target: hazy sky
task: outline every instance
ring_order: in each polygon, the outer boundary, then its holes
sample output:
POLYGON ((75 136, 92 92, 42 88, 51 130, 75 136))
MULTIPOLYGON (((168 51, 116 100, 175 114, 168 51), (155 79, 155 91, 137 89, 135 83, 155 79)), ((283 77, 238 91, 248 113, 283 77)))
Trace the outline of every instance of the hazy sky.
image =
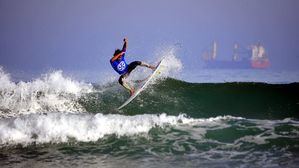
POLYGON ((200 65, 201 59, 201 53, 213 40, 217 40, 219 44, 219 59, 231 59, 233 42, 238 42, 242 45, 246 46, 259 41, 265 46, 273 68, 284 69, 291 67, 299 67, 299 0, 105 0, 0 0, 0 65, 9 70, 37 70, 58 69, 85 70, 105 72, 113 71, 108 62, 115 48, 122 46, 122 40, 125 35, 129 38, 128 62, 135 60, 150 60, 157 50, 172 44, 181 43, 182 47, 177 56, 183 61, 185 68, 190 69, 200 65))

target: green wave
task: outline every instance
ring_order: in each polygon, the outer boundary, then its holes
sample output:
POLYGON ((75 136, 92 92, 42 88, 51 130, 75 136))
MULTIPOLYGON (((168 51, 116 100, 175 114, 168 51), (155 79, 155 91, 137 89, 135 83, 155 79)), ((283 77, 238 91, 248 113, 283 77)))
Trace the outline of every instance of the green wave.
POLYGON ((247 118, 270 119, 298 118, 299 106, 299 83, 285 84, 248 83, 190 83, 170 78, 158 81, 151 85, 145 90, 132 102, 120 111, 114 110, 120 105, 129 97, 128 93, 120 86, 117 83, 104 86, 95 86, 98 91, 87 95, 81 98, 79 102, 87 111, 97 113, 124 113, 128 115, 143 114, 148 113, 152 114, 159 113, 165 113, 171 115, 176 115, 184 113, 191 117, 198 118, 215 117, 221 115, 227 115, 238 116, 247 118))

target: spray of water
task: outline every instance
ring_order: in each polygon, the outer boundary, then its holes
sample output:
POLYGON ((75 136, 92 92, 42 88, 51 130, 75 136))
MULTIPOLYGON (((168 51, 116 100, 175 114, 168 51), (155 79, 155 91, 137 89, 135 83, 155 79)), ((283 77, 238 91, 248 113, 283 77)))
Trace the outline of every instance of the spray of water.
MULTIPOLYGON (((174 46, 169 46, 158 50, 155 54, 156 61, 151 65, 156 65, 162 60, 159 70, 159 74, 155 76, 153 80, 152 79, 151 84, 155 83, 160 80, 162 80, 168 77, 177 78, 183 68, 183 65, 181 61, 178 57, 176 53, 177 53, 177 48, 174 46)), ((130 75, 127 80, 131 85, 136 85, 135 81, 136 79, 139 81, 144 81, 141 79, 146 79, 151 75, 151 71, 147 68, 137 68, 137 69, 133 71, 130 75)))

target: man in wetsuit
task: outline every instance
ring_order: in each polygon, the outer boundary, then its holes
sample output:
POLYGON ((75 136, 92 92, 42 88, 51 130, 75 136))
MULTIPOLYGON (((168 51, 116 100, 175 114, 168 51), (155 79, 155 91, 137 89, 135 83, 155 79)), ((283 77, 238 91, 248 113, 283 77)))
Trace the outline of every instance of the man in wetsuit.
POLYGON ((124 38, 124 42, 122 50, 118 49, 116 49, 113 56, 110 60, 111 65, 115 71, 121 75, 118 80, 121 85, 125 88, 130 91, 130 95, 133 95, 134 93, 134 88, 127 83, 126 82, 124 79, 128 77, 133 70, 138 66, 143 66, 151 69, 154 70, 155 68, 156 67, 152 66, 140 61, 136 61, 132 62, 128 65, 125 60, 125 53, 127 48, 127 44, 128 42, 127 38, 124 38))

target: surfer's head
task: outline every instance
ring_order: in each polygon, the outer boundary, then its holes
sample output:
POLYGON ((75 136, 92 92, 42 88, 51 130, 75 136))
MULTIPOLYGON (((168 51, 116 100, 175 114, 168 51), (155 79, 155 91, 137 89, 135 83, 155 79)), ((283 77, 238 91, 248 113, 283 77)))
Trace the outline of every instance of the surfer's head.
POLYGON ((121 50, 120 49, 116 49, 114 53, 114 57, 115 56, 121 53, 121 50))

